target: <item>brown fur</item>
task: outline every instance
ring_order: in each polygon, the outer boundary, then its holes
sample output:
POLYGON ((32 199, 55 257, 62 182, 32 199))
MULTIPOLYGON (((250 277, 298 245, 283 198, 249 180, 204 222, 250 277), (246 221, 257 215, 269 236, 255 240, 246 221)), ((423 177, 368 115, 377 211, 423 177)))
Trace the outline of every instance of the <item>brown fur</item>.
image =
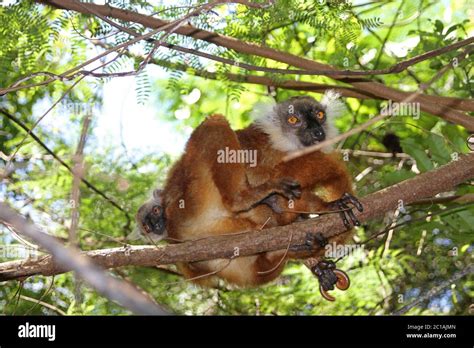
MULTIPOLYGON (((207 118, 193 133, 188 142, 183 156, 170 171, 164 191, 168 236, 174 239, 189 240, 215 235, 227 234, 258 229, 270 218, 265 227, 284 225, 296 220, 300 214, 292 213, 275 214, 267 205, 257 203, 272 193, 281 191, 280 183, 283 178, 293 178, 301 184, 302 198, 294 200, 294 210, 315 211, 325 210, 328 202, 339 198, 345 192, 352 192, 351 181, 343 163, 334 155, 315 152, 286 163, 281 161, 285 153, 272 148, 268 135, 252 125, 245 129, 234 132, 222 115, 215 115, 207 118), (236 150, 242 149, 257 150, 257 166, 253 168, 243 163, 217 163, 217 151, 226 147, 236 150), (326 201, 312 192, 320 186, 327 190, 326 201), (179 206, 184 202, 184 208, 179 206)), ((216 260, 192 263, 181 263, 177 266, 187 278, 203 277, 196 280, 199 284, 213 286, 220 277, 229 283, 244 287, 259 285, 275 279, 281 272, 289 255, 282 261, 286 251, 275 251, 252 256, 240 257, 231 260, 216 260), (203 275, 217 271, 216 275, 208 276, 203 275), (260 274, 274 268, 274 271, 260 274)), ((285 209, 288 199, 281 197, 278 204, 285 209)))

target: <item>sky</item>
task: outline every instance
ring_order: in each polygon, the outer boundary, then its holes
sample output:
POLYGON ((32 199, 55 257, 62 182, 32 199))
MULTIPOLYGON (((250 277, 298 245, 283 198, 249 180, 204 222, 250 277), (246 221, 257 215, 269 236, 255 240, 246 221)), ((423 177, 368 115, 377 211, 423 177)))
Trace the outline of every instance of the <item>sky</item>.
MULTIPOLYGON (((121 151, 122 147, 122 139, 128 151, 132 153, 144 153, 165 152, 176 156, 182 151, 186 139, 182 134, 177 132, 171 123, 158 118, 158 105, 152 105, 153 97, 143 105, 138 104, 136 93, 136 79, 132 76, 112 79, 103 85, 103 105, 100 113, 97 117, 97 122, 94 132, 98 142, 98 146, 104 148, 110 146, 121 151), (120 129, 122 125, 122 133, 120 129)), ((150 80, 166 78, 166 72, 156 66, 148 69, 150 80)), ((159 89, 151 92, 160 93, 159 89)))

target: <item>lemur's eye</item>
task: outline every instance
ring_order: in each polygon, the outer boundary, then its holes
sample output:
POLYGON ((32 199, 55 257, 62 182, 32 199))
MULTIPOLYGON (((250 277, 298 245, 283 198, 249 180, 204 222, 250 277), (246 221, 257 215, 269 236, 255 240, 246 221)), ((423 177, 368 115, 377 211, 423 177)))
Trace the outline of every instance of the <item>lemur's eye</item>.
POLYGON ((296 124, 299 120, 295 115, 292 115, 288 117, 287 122, 292 125, 296 124))
POLYGON ((325 116, 325 113, 322 111, 320 111, 316 113, 316 117, 320 120, 323 120, 325 116))

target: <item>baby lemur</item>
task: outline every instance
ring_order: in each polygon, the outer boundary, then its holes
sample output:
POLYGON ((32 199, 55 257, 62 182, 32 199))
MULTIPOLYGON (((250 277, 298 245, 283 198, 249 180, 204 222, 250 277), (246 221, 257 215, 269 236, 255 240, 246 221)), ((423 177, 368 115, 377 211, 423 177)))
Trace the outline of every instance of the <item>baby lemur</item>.
MULTIPOLYGON (((170 170, 163 190, 155 190, 154 198, 142 205, 137 214, 137 222, 143 233, 152 233, 167 237, 171 240, 191 240, 209 236, 247 231, 287 224, 301 218, 301 214, 295 212, 339 210, 346 227, 359 224, 348 204, 352 204, 361 212, 362 206, 352 195, 352 183, 344 164, 334 152, 317 151, 286 162, 282 161, 283 157, 290 152, 324 141, 335 134, 331 121, 341 109, 342 104, 335 92, 328 90, 320 102, 310 97, 295 97, 260 111, 256 120, 245 129, 234 131, 222 115, 209 116, 195 129, 187 143, 183 155, 170 170), (222 157, 223 150, 228 154, 244 154, 248 151, 255 151, 257 162, 253 164, 222 157), (324 194, 316 194, 315 189, 324 189, 324 194)), ((230 261, 223 259, 190 263, 179 263, 178 267, 185 277, 190 278, 203 285, 213 286, 219 278, 241 287, 255 286, 273 280, 282 272, 286 259, 297 256, 282 250, 235 258, 230 261)), ((344 233, 335 242, 343 243, 350 236, 344 233)))

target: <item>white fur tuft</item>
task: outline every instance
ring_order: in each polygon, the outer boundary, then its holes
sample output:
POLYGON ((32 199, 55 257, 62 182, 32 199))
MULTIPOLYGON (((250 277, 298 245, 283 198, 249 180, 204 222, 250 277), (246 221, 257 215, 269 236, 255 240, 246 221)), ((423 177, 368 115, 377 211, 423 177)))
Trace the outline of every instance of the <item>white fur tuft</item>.
MULTIPOLYGON (((327 90, 324 94, 320 102, 326 110, 326 128, 325 126, 326 134, 326 139, 331 139, 338 135, 338 132, 334 124, 335 119, 341 115, 345 109, 344 103, 340 100, 340 94, 333 90, 327 90)), ((327 153, 333 151, 333 145, 328 146, 323 148, 322 151, 327 153)))
POLYGON ((340 94, 333 90, 327 90, 324 94, 320 102, 326 109, 326 111, 327 117, 333 119, 339 117, 343 111, 344 111, 345 107, 343 103, 340 99, 340 94))

